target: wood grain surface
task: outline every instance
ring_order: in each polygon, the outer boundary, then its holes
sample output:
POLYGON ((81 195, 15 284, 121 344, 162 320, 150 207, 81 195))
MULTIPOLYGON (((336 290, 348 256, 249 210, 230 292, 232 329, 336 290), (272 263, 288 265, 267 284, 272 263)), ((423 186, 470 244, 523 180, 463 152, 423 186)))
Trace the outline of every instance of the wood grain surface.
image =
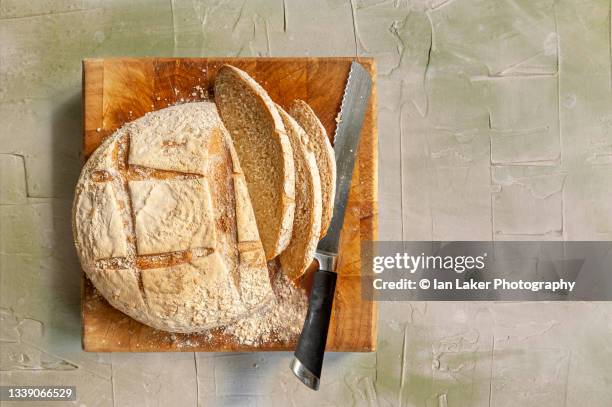
MULTIPOLYGON (((141 117, 146 113, 179 103, 198 101, 209 98, 216 73, 223 64, 228 63, 248 72, 267 90, 273 100, 286 108, 293 99, 299 98, 309 103, 324 125, 331 137, 334 133, 342 96, 352 58, 131 58, 87 59, 83 61, 84 154, 86 158, 98 147, 103 140, 125 123, 141 117)), ((377 308, 375 303, 361 298, 361 241, 377 239, 377 156, 375 63, 371 58, 358 59, 372 75, 374 84, 362 132, 357 165, 354 171, 348 206, 342 232, 338 265, 338 280, 327 347, 331 351, 374 351, 376 346, 377 324, 377 308)), ((294 350, 295 342, 271 342, 256 346, 241 345, 219 331, 212 331, 212 338, 199 334, 177 334, 156 330, 136 321, 110 306, 97 292, 83 273, 82 292, 83 350, 95 352, 199 351, 233 351, 294 350)), ((308 289, 307 276, 301 283, 308 289)))

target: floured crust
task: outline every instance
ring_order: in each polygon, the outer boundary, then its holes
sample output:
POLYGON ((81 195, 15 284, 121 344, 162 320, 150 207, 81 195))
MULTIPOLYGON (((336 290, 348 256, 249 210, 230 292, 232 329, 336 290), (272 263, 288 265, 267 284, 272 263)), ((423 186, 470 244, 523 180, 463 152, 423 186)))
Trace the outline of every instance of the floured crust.
POLYGON ((289 109, 289 113, 304 130, 307 135, 307 145, 314 153, 321 180, 322 202, 321 237, 325 235, 330 224, 333 213, 336 183, 336 167, 334 151, 328 137, 324 127, 310 106, 305 102, 301 100, 294 100, 289 109))
POLYGON ((214 249, 216 242, 212 205, 207 181, 203 179, 190 179, 184 180, 170 179, 168 180, 149 180, 129 181, 128 185, 135 223, 136 245, 138 255, 143 255, 179 251, 204 247, 214 249))
POLYGON ((225 264, 218 253, 214 252, 207 256, 197 258, 188 263, 184 263, 169 267, 141 270, 142 281, 146 304, 150 314, 154 318, 165 321, 168 330, 184 332, 192 329, 193 325, 204 326, 217 326, 219 322, 219 308, 223 308, 223 316, 226 323, 245 315, 248 311, 240 296, 239 291, 235 285, 225 264))
POLYGON ((77 185, 73 210, 73 231, 78 254, 85 272, 99 292, 115 307, 139 321, 162 330, 190 333, 225 325, 261 308, 271 300, 272 294, 265 257, 250 202, 244 191, 245 181, 229 138, 213 103, 205 102, 171 107, 145 116, 124 126, 107 139, 92 155, 84 167, 77 185), (249 258, 241 258, 241 239, 248 239, 249 258))
POLYGON ((314 154, 307 146, 305 139, 307 135, 294 119, 279 106, 277 107, 286 128, 292 147, 296 173, 296 210, 294 220, 292 237, 288 246, 280 255, 281 268, 291 279, 295 280, 303 274, 312 261, 320 235, 322 204, 321 183, 314 154))
POLYGON ((295 172, 291 146, 285 131, 284 125, 274 104, 263 88, 246 73, 230 65, 225 65, 219 70, 215 83, 215 99, 224 123, 230 133, 243 169, 267 260, 272 259, 282 252, 287 246, 291 237, 295 207, 295 172))
POLYGON ((88 183, 83 186, 81 193, 81 201, 82 211, 89 215, 83 218, 81 228, 83 232, 84 241, 83 247, 87 252, 87 256, 98 259, 116 257, 125 257, 127 254, 127 241, 121 214, 116 196, 111 183, 88 183))
MULTIPOLYGON (((134 121, 131 125, 131 131, 140 135, 131 141, 128 159, 128 164, 164 170, 172 170, 184 173, 190 173, 205 175, 205 167, 207 150, 206 137, 192 137, 191 133, 193 124, 176 114, 173 109, 163 109, 150 116, 148 122, 134 121)), ((182 105, 181 110, 185 116, 198 114, 198 107, 196 103, 182 105)), ((211 121, 203 121, 199 126, 199 132, 214 131, 216 124, 211 121)))

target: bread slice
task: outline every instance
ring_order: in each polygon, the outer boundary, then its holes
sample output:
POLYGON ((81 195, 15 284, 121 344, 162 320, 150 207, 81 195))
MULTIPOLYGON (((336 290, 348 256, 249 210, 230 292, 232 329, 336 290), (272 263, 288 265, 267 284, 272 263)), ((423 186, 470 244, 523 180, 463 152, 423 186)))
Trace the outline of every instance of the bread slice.
POLYGON ((276 107, 264 89, 246 73, 230 65, 225 65, 220 68, 215 81, 215 99, 223 121, 231 136, 244 172, 266 258, 270 260, 280 254, 287 246, 291 237, 295 206, 295 173, 292 149, 283 124, 276 107))
POLYGON ((336 183, 336 167, 334 151, 328 138, 326 130, 310 106, 305 102, 301 100, 294 100, 290 106, 289 113, 304 130, 307 135, 307 147, 314 152, 321 181, 322 201, 321 238, 325 235, 330 224, 333 213, 336 183))
POLYGON ((241 170, 228 133, 221 121, 213 102, 182 104, 150 113, 118 130, 94 152, 82 170, 76 189, 73 210, 73 230, 76 247, 83 269, 96 288, 111 305, 141 322, 158 329, 175 332, 191 333, 226 325, 262 309, 273 297, 263 248, 241 170))
POLYGON ((320 235, 322 205, 321 200, 321 187, 319 173, 313 152, 309 150, 305 143, 306 134, 294 119, 279 106, 277 107, 288 135, 292 146, 296 178, 296 193, 295 198, 296 206, 293 226, 292 237, 288 246, 280 255, 280 260, 282 269, 288 277, 294 280, 302 275, 312 261, 320 235))

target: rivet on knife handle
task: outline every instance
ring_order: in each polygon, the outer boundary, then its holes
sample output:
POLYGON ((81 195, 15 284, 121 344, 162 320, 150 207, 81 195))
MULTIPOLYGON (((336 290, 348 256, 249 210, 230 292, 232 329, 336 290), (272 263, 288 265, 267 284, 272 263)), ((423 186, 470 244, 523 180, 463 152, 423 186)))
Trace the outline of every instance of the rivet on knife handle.
POLYGON ((337 275, 336 270, 336 259, 338 255, 339 242, 361 131, 371 89, 371 76, 358 62, 352 62, 340 110, 340 121, 336 129, 334 148, 337 169, 336 194, 334 201, 334 210, 330 226, 325 237, 318 244, 315 257, 319 263, 319 267, 315 274, 306 318, 291 365, 292 372, 307 386, 315 390, 319 388, 322 367, 331 315, 337 275))

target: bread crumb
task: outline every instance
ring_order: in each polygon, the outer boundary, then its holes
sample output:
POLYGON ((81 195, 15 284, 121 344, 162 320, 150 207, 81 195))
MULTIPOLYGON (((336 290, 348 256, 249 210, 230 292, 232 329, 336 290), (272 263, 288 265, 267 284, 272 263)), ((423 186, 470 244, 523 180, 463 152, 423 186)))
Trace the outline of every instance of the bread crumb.
POLYGON ((206 89, 199 85, 197 85, 193 87, 193 91, 192 96, 199 96, 201 100, 202 99, 206 99, 207 95, 207 93, 206 89))

